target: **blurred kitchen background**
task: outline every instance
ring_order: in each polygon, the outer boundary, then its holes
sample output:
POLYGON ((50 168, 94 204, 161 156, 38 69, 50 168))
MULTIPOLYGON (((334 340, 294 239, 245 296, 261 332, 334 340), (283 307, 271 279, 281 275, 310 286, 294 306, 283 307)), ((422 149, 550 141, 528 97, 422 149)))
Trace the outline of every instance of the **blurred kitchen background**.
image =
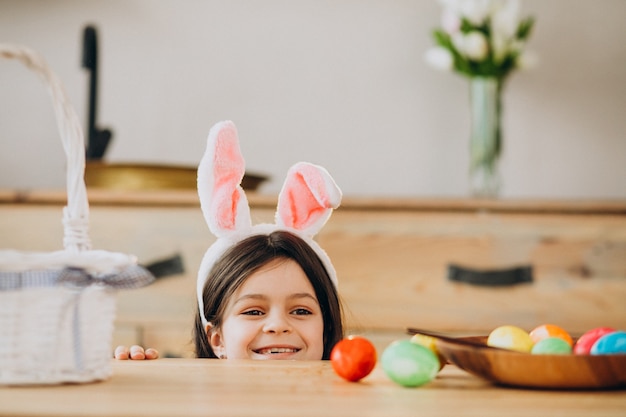
MULTIPOLYGON (((288 166, 302 159, 326 166, 348 196, 468 196, 469 101, 467 80, 455 74, 434 70, 423 60, 425 51, 434 44, 430 32, 440 25, 441 7, 436 0, 183 0, 0 0, 0 41, 27 45, 41 53, 62 81, 80 117, 86 123, 88 100, 88 72, 81 67, 82 29, 89 24, 97 26, 99 38, 99 75, 98 124, 112 130, 114 136, 105 156, 107 162, 155 163, 196 166, 202 154, 209 129, 215 122, 230 118, 237 124, 248 170, 271 176, 260 191, 278 193, 288 166)), ((626 0, 525 0, 522 15, 535 15, 536 23, 528 45, 539 57, 539 65, 531 70, 513 72, 504 92, 504 145, 502 165, 503 198, 626 198, 626 0)), ((64 188, 64 159, 50 102, 40 81, 18 62, 0 61, 0 188, 64 188)))

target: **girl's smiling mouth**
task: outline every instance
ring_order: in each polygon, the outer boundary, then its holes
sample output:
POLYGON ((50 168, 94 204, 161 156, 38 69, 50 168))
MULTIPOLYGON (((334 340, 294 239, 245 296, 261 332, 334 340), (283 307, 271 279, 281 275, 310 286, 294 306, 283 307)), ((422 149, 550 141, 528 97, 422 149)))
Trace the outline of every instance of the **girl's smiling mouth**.
POLYGON ((265 347, 259 349, 253 350, 255 353, 263 355, 274 355, 287 354, 287 355, 296 353, 300 351, 301 349, 293 347, 279 346, 271 346, 265 347))

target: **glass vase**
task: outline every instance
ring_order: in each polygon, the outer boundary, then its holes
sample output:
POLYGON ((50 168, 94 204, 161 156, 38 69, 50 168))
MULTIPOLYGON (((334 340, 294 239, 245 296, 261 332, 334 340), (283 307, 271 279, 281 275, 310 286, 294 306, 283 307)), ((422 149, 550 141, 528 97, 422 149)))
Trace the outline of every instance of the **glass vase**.
POLYGON ((471 195, 475 197, 494 198, 498 196, 501 184, 499 166, 502 144, 501 119, 501 98, 502 84, 500 79, 495 77, 471 77, 470 83, 471 127, 470 150, 470 183, 471 195))

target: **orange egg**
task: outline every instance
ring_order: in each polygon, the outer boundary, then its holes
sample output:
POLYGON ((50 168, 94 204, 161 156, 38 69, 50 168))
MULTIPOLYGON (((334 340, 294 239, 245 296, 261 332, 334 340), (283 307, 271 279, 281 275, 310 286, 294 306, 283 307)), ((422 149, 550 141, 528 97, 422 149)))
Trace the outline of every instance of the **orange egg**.
POLYGON ((552 324, 544 324, 533 329, 529 334, 534 343, 538 342, 549 337, 556 337, 560 338, 564 340, 571 346, 573 345, 573 340, 569 333, 562 328, 556 325, 552 324))

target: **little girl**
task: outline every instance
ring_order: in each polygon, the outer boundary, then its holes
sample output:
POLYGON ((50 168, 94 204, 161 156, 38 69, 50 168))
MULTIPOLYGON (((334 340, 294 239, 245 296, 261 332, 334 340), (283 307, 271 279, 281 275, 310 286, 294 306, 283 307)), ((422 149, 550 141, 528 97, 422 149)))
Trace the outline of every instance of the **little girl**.
MULTIPOLYGON (((207 149, 198 169, 198 189, 202 211, 212 233, 217 236, 216 242, 207 250, 200 267, 197 284, 198 312, 195 322, 194 339, 197 358, 261 359, 289 359, 310 360, 329 359, 331 349, 343 336, 342 314, 337 289, 336 273, 329 258, 313 238, 329 218, 333 209, 339 207, 341 192, 325 169, 311 164, 298 163, 290 169, 280 194, 275 223, 252 225, 248 203, 240 184, 245 171, 235 127, 231 122, 221 122, 214 126, 209 134, 207 149)), ((114 355, 119 359, 153 359, 158 357, 158 351, 134 346, 129 349, 119 346, 114 355)))

